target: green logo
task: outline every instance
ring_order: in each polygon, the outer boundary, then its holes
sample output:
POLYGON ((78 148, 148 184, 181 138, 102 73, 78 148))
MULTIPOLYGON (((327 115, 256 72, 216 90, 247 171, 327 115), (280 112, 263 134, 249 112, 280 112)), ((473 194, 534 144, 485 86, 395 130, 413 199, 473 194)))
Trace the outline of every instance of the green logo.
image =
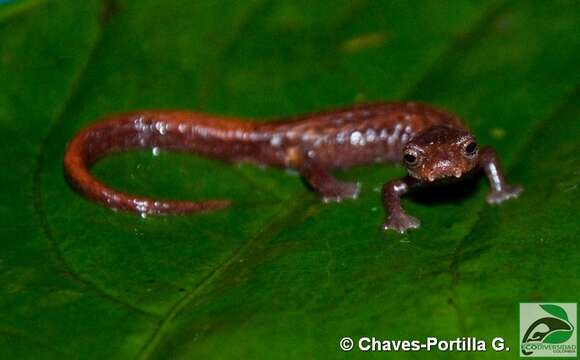
POLYGON ((520 305, 520 330, 521 356, 560 356, 565 357, 572 356, 576 356, 577 352, 576 343, 576 304, 556 303, 549 304, 535 303, 524 303, 520 305))

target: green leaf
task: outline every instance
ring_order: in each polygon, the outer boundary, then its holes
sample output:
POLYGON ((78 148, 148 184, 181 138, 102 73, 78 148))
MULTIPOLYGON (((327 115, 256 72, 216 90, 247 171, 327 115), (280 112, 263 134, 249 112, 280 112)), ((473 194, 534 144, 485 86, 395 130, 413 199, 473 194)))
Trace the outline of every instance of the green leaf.
POLYGON ((569 340, 573 333, 573 331, 559 330, 560 331, 555 331, 544 338, 542 342, 544 343, 551 344, 560 344, 565 342, 569 340))
MULTIPOLYGON (((411 2, 255 0, 239 1, 20 0, 0 8, 0 189, 0 358, 314 358, 343 356, 337 344, 343 336, 425 340, 428 335, 448 340, 471 335, 488 341, 500 335, 514 351, 478 353, 483 358, 512 358, 518 343, 518 302, 577 302, 580 269, 579 247, 580 115, 578 26, 580 9, 577 1, 453 1, 420 0, 411 2), (360 167, 337 173, 338 178, 363 183, 362 196, 356 201, 325 205, 296 178, 280 170, 227 164, 193 155, 139 152, 107 158, 95 166, 94 174, 110 185, 141 194, 180 199, 232 198, 234 207, 207 215, 142 218, 109 210, 89 202, 71 190, 63 178, 62 159, 66 143, 82 127, 109 113, 146 108, 181 108, 266 121, 362 101, 416 99, 445 107, 463 117, 482 143, 497 148, 511 181, 525 186, 523 197, 492 208, 485 204, 486 182, 480 178, 447 190, 425 191, 404 200, 405 209, 422 220, 422 227, 405 235, 383 233, 379 228, 384 216, 377 190, 385 182, 404 174, 403 169, 388 165, 360 167)), ((464 353, 397 353, 398 357, 439 356, 464 358, 464 353)), ((343 357, 369 356, 355 349, 343 357)))
POLYGON ((569 322, 568 316, 564 309, 559 306, 551 304, 543 304, 539 306, 550 314, 560 319, 565 320, 569 322))

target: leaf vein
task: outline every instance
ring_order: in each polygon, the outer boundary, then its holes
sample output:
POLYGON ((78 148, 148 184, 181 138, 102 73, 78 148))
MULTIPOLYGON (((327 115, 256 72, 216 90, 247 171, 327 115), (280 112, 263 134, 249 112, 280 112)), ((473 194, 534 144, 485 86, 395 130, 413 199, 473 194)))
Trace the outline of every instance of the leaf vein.
POLYGON ((306 213, 305 209, 312 205, 307 199, 307 192, 301 196, 297 196, 295 201, 290 204, 285 206, 283 211, 279 215, 275 217, 258 233, 251 239, 237 248, 228 258, 217 266, 195 286, 190 290, 171 307, 149 339, 145 343, 137 355, 136 359, 147 359, 154 353, 158 346, 164 335, 169 329, 173 320, 178 316, 180 312, 210 285, 224 273, 239 259, 253 247, 259 244, 267 241, 280 232, 285 225, 288 218, 295 218, 306 213))

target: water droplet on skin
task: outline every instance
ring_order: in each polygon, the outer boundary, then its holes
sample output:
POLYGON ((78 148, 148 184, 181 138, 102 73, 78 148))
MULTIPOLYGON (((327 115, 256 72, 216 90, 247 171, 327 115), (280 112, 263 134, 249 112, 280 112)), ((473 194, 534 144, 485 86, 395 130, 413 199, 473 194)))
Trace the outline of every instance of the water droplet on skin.
POLYGON ((138 211, 140 212, 142 217, 146 213, 149 208, 150 204, 145 200, 133 200, 133 203, 138 211))
POLYGON ((397 124, 392 134, 389 136, 388 141, 389 144, 394 144, 397 140, 398 139, 402 129, 402 125, 401 124, 397 124))
MULTIPOLYGON (((208 137, 208 130, 204 128, 198 128, 200 127, 196 128, 198 133, 200 136, 205 138, 208 137)), ((249 135, 245 133, 243 134, 244 138, 247 138, 249 135)), ((193 128, 192 129, 193 131, 193 128)))
POLYGON ((134 122, 135 129, 140 131, 141 132, 142 132, 148 129, 144 122, 144 118, 142 117, 138 117, 134 122))
POLYGON ((155 127, 161 135, 164 135, 166 132, 167 127, 166 124, 160 121, 159 121, 155 123, 155 127))
POLYGON ((350 137, 350 141, 352 145, 365 145, 366 143, 361 132, 357 131, 356 131, 352 133, 350 137))
POLYGON ((386 129, 382 129, 379 136, 381 140, 384 140, 388 138, 388 133, 386 129))
POLYGON ((270 142, 272 146, 279 147, 281 145, 282 141, 282 140, 281 136, 276 135, 274 136, 273 136, 270 142))

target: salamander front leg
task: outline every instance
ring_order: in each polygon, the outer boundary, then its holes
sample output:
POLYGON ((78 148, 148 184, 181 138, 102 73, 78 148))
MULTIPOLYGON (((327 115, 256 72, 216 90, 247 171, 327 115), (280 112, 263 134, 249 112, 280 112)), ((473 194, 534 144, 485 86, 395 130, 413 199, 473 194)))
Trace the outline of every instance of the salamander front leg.
POLYGON ((512 186, 506 183, 497 153, 491 148, 484 148, 480 155, 480 166, 482 167, 489 182, 491 190, 487 197, 487 202, 490 204, 498 204, 509 199, 517 198, 524 189, 520 186, 512 186))
POLYGON ((329 170, 312 161, 306 161, 300 168, 301 175, 310 186, 321 195, 324 202, 339 202, 347 198, 356 199, 360 191, 360 184, 356 183, 352 183, 342 182, 333 177, 329 170))
POLYGON ((407 214, 403 209, 400 202, 400 197, 405 194, 414 187, 420 185, 420 181, 414 178, 408 176, 401 179, 389 182, 383 185, 382 194, 384 206, 388 216, 383 226, 384 230, 393 230, 402 233, 409 229, 417 228, 421 225, 419 220, 407 214))

